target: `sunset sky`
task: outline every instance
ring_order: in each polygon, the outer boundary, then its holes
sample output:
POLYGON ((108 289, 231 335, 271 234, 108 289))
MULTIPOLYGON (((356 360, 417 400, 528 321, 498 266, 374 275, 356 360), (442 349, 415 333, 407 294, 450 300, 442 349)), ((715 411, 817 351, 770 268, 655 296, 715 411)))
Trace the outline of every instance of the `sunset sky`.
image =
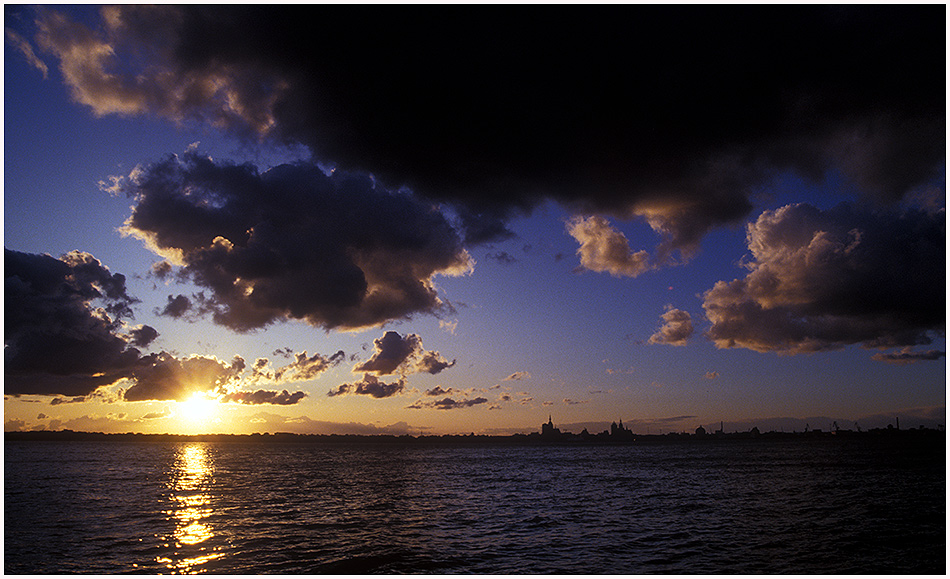
POLYGON ((834 419, 843 428, 945 424, 945 7, 426 7, 33 7, 5 4, 4 107, 5 430, 64 429, 111 432, 487 433, 534 432, 551 416, 562 431, 601 430, 620 418, 637 433, 661 433, 724 426, 726 430, 828 428, 834 419))

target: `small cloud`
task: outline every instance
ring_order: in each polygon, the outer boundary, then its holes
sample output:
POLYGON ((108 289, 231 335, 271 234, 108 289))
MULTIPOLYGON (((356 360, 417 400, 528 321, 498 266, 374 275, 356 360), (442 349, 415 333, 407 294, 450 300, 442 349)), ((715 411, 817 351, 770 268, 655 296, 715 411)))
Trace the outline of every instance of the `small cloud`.
POLYGON ((584 404, 589 403, 589 400, 575 400, 567 398, 563 399, 564 404, 573 405, 584 404))
POLYGON ((26 59, 29 64, 41 72, 44 79, 48 79, 48 67, 45 62, 38 58, 29 42, 19 34, 8 28, 5 28, 6 42, 11 45, 19 51, 26 59))
POLYGON ((43 420, 49 418, 46 414, 43 413, 39 413, 37 416, 37 420, 43 420))
POLYGON ((688 340, 692 335, 694 331, 690 314, 685 311, 667 306, 667 311, 660 316, 664 323, 657 333, 651 336, 647 343, 654 344, 665 344, 677 346, 685 346, 688 340))
POLYGON ((84 396, 75 396, 77 397, 68 398, 58 397, 54 398, 50 401, 50 405, 56 405, 72 403, 80 403, 85 401, 86 397, 84 396))
POLYGON ((410 409, 426 409, 449 410, 453 410, 470 407, 486 403, 489 401, 483 397, 466 400, 457 401, 447 397, 441 400, 428 402, 419 401, 406 407, 410 409))
POLYGON ((369 360, 354 367, 353 372, 367 372, 379 375, 388 375, 398 372, 404 375, 415 372, 423 372, 431 374, 437 374, 447 368, 454 366, 455 360, 450 362, 435 351, 428 351, 424 350, 421 337, 416 334, 410 334, 403 336, 393 331, 389 331, 382 337, 374 340, 374 354, 369 360))
POLYGON ((631 251, 628 240, 624 234, 612 227, 605 218, 598 216, 583 217, 577 216, 567 222, 567 232, 581 244, 577 251, 580 258, 580 268, 596 272, 607 272, 617 277, 635 277, 654 268, 650 261, 650 255, 644 250, 635 253, 631 251))
POLYGON ((291 394, 286 389, 280 392, 260 390, 254 391, 240 391, 227 394, 222 398, 222 402, 232 402, 250 405, 266 404, 279 405, 292 405, 297 403, 307 396, 305 392, 298 391, 291 394))
POLYGON ((498 252, 490 253, 486 255, 486 259, 487 258, 502 264, 510 264, 515 263, 519 260, 507 252, 500 251, 498 252))
POLYGON ((177 319, 185 318, 192 310, 192 301, 186 296, 180 294, 176 296, 168 295, 165 307, 160 310, 156 309, 156 314, 158 315, 171 317, 177 319))
POLYGON ((904 365, 914 363, 921 361, 932 361, 941 359, 945 356, 945 352, 938 350, 914 351, 909 347, 905 347, 898 352, 880 353, 875 354, 871 357, 874 360, 897 365, 904 365))
POLYGON ((704 374, 704 378, 709 380, 713 380, 718 378, 720 374, 716 371, 709 371, 704 374))
POLYGON ((453 335, 454 335, 458 326, 458 320, 448 321, 443 320, 439 320, 439 327, 443 330, 453 335))
POLYGON ((377 399, 390 397, 402 393, 406 388, 404 379, 391 383, 385 383, 380 381, 377 377, 367 373, 361 380, 352 384, 341 384, 335 389, 329 391, 327 395, 331 397, 346 394, 367 395, 377 399))
POLYGON ((526 371, 519 371, 513 373, 504 379, 504 381, 510 381, 514 380, 519 381, 529 379, 531 378, 531 374, 526 371))
POLYGON ((142 416, 140 420, 150 420, 166 418, 172 416, 172 412, 169 407, 164 407, 161 411, 157 412, 148 413, 142 416))
POLYGON ((553 406, 555 403, 552 401, 543 401, 541 405, 546 407, 549 406, 553 406))
POLYGON ((444 389, 440 386, 437 386, 425 392, 425 396, 441 396, 450 394, 457 391, 452 388, 444 389))

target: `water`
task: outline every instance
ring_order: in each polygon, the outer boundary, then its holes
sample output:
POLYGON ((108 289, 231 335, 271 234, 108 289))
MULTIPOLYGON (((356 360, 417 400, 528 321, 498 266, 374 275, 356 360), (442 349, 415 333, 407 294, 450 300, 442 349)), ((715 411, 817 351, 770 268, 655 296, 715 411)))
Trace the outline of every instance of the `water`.
POLYGON ((884 439, 781 441, 762 440, 617 446, 522 446, 386 443, 340 444, 156 442, 6 442, 5 447, 5 573, 389 573, 570 574, 903 573, 945 573, 945 450, 884 439))

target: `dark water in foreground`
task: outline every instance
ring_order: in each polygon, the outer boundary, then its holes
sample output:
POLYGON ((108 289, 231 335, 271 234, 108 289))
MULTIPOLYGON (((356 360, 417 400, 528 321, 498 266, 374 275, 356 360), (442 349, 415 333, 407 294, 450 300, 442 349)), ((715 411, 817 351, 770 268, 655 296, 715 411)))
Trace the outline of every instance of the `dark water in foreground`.
POLYGON ((5 447, 5 573, 148 573, 173 572, 310 574, 315 573, 679 573, 914 573, 945 573, 945 451, 894 440, 822 440, 704 442, 622 446, 496 446, 484 445, 98 442, 6 442, 5 447))

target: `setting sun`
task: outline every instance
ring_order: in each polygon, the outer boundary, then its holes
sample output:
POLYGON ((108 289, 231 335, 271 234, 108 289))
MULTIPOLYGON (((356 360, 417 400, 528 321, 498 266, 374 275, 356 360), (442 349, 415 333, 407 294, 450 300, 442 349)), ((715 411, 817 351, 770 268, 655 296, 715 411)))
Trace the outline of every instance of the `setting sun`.
POLYGON ((202 393, 196 392, 188 400, 177 403, 177 412, 183 419, 189 422, 209 421, 216 415, 217 400, 208 397, 202 393))

